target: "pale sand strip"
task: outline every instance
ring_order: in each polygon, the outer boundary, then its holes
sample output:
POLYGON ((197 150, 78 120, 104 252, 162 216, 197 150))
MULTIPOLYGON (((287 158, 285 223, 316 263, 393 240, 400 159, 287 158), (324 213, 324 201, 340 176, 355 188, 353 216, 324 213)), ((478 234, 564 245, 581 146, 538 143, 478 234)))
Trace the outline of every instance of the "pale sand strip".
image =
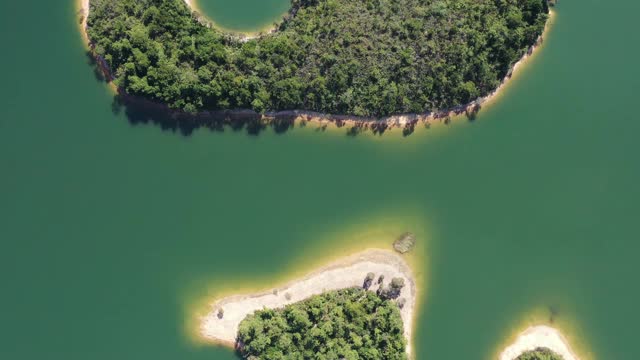
POLYGON ((367 274, 372 271, 376 277, 370 290, 374 291, 378 288, 377 280, 380 275, 384 275, 384 284, 389 284, 392 278, 402 278, 405 282, 405 286, 401 292, 400 298, 406 298, 406 303, 400 311, 404 326, 404 334, 407 340, 407 353, 411 355, 411 346, 413 319, 416 302, 416 286, 412 272, 407 264, 399 254, 386 250, 370 249, 363 252, 343 258, 319 269, 300 279, 291 282, 281 287, 264 292, 253 294, 229 296, 212 303, 210 313, 202 318, 200 333, 205 340, 231 345, 235 343, 239 324, 246 316, 264 308, 281 308, 288 304, 295 303, 321 293, 328 291, 353 287, 361 287, 367 274), (222 319, 218 318, 218 309, 224 309, 224 315, 222 319))
POLYGON ((547 326, 534 326, 527 329, 519 335, 515 342, 506 348, 500 355, 499 360, 513 360, 525 352, 534 350, 537 348, 547 348, 563 357, 563 360, 580 360, 571 350, 566 340, 558 330, 547 326))
POLYGON ((82 16, 82 19, 81 28, 85 38, 87 38, 86 33, 87 17, 88 19, 89 13, 89 0, 79 0, 78 2, 80 7, 79 12, 82 16))

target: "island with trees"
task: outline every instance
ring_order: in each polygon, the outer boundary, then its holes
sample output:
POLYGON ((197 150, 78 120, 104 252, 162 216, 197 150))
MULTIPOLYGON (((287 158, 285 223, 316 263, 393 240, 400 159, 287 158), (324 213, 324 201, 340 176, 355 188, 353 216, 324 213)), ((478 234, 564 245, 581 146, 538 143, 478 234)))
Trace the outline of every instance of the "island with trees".
MULTIPOLYGON (((234 347, 242 357, 250 360, 303 359, 415 359, 412 333, 418 293, 413 272, 405 260, 406 255, 395 249, 369 249, 336 260, 284 285, 253 293, 236 294, 208 301, 206 312, 199 317, 198 334, 201 340, 234 347)), ((558 329, 545 325, 535 325, 527 328, 495 356, 496 360, 580 360, 558 329)), ((398 239, 414 238, 412 233, 404 233, 398 239)))
POLYGON ((405 359, 412 355, 412 336, 417 292, 414 275, 402 255, 390 250, 370 249, 334 261, 300 278, 278 287, 257 293, 228 296, 211 302, 206 315, 201 318, 199 332, 203 340, 233 346, 244 356, 251 359, 300 359, 315 358, 338 359, 405 359), (321 357, 308 357, 311 352, 321 357))
POLYGON ((249 359, 275 360, 286 359, 343 359, 347 360, 366 359, 378 359, 399 360, 407 359, 405 340, 403 333, 403 325, 398 303, 387 297, 359 288, 351 288, 327 292, 279 309, 268 309, 260 310, 248 316, 240 323, 238 337, 238 350, 243 357, 249 359))
POLYGON ((571 348, 566 338, 562 335, 558 329, 544 325, 536 325, 528 328, 517 337, 513 343, 508 346, 500 353, 499 360, 580 360, 571 348))
POLYGON ((534 350, 528 351, 519 356, 514 360, 565 360, 562 356, 557 354, 551 350, 547 348, 539 348, 534 350))
POLYGON ((323 114, 346 115, 369 119, 401 114, 437 114, 453 109, 465 109, 477 99, 491 94, 511 72, 514 66, 540 39, 549 15, 548 0, 361 0, 292 0, 291 10, 272 32, 249 40, 218 30, 196 13, 182 0, 86 0, 86 31, 94 55, 120 92, 188 113, 222 110, 251 110, 258 114, 297 110, 323 114))

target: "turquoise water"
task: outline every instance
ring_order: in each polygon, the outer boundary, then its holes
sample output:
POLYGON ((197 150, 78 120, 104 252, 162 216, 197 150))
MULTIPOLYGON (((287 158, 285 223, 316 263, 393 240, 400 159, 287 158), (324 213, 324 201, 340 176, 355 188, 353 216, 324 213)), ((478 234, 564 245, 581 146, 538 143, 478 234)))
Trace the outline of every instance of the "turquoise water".
POLYGON ((341 130, 316 131, 311 125, 276 135, 270 128, 254 137, 243 130, 218 132, 201 129, 187 137, 151 124, 132 125, 124 114, 112 112, 110 90, 92 75, 77 28, 73 2, 0 2, 3 82, 0 88, 0 268, 2 321, 0 359, 237 359, 230 349, 193 344, 188 321, 206 294, 278 282, 313 265, 315 256, 331 257, 390 238, 403 230, 414 230, 424 242, 414 264, 423 290, 415 340, 417 359, 489 359, 530 320, 549 322, 563 330, 584 359, 634 360, 640 353, 634 343, 640 298, 637 264, 640 165, 636 153, 640 120, 633 105, 640 78, 637 47, 632 44, 639 4, 633 1, 561 1, 552 30, 542 49, 495 104, 481 111, 476 122, 458 121, 403 137, 398 133, 349 137, 341 130), (28 23, 21 14, 31 14, 28 23))

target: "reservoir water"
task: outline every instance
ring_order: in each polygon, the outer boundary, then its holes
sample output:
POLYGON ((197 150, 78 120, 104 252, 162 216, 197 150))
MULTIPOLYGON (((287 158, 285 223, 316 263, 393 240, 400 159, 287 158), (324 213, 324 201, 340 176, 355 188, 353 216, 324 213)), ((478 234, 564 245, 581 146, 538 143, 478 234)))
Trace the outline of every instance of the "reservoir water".
MULTIPOLYGON (((640 4, 633 0, 597 1, 561 0, 553 26, 541 49, 494 104, 481 111, 474 123, 462 120, 403 136, 398 132, 350 137, 342 130, 317 131, 312 125, 278 134, 269 128, 255 136, 243 130, 196 130, 190 136, 150 123, 133 123, 113 106, 109 88, 95 78, 79 35, 74 0, 0 2, 3 82, 0 86, 0 299, 0 359, 38 360, 186 359, 237 360, 232 350, 197 343, 193 338, 193 316, 209 296, 279 283, 329 258, 389 241, 404 231, 415 231, 422 243, 413 261, 422 291, 415 340, 417 359, 493 359, 503 345, 531 322, 551 323, 564 332, 583 359, 634 360, 640 358, 636 344, 640 297, 638 254, 640 250, 640 164, 637 151, 640 120, 635 104, 640 75, 636 19, 640 4)), ((239 13, 231 3, 199 0, 229 11, 227 27, 246 28, 247 21, 264 15, 256 0, 239 13)), ((284 0, 272 4, 287 7, 284 0)))
POLYGON ((236 0, 232 1, 224 0, 194 0, 198 10, 220 27, 229 30, 241 32, 253 32, 263 30, 272 27, 274 23, 279 22, 284 14, 286 14, 290 7, 290 1, 286 0, 236 0))

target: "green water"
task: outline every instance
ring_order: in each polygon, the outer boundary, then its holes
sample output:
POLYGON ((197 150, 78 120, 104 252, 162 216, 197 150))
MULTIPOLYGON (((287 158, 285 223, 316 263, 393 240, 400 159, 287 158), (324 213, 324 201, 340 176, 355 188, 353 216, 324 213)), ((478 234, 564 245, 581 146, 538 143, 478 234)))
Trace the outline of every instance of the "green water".
POLYGON ((578 352, 592 359, 631 360, 640 358, 636 324, 640 322, 638 269, 640 197, 640 163, 637 152, 640 118, 634 106, 640 79, 635 20, 640 4, 633 0, 601 1, 560 1, 554 28, 541 51, 495 105, 481 112, 476 122, 459 121, 450 126, 418 131, 407 139, 397 135, 348 137, 338 131, 318 132, 309 127, 278 134, 268 130, 255 137, 243 131, 197 131, 189 138, 150 124, 131 125, 123 113, 112 113, 110 91, 92 75, 78 34, 73 1, 0 1, 3 82, 0 88, 0 251, 1 316, 0 355, 2 359, 110 360, 115 359, 238 359, 229 349, 193 345, 185 328, 195 305, 207 294, 286 278, 287 271, 302 271, 315 255, 332 256, 362 245, 370 228, 389 236, 406 228, 428 241, 419 252, 416 267, 423 290, 415 340, 418 359, 488 359, 535 314, 537 320, 552 319, 571 339, 578 352))
POLYGON ((195 0, 199 10, 210 19, 219 27, 229 30, 241 32, 249 32, 260 31, 271 27, 275 22, 279 22, 284 14, 289 10, 290 4, 290 0, 195 0))

